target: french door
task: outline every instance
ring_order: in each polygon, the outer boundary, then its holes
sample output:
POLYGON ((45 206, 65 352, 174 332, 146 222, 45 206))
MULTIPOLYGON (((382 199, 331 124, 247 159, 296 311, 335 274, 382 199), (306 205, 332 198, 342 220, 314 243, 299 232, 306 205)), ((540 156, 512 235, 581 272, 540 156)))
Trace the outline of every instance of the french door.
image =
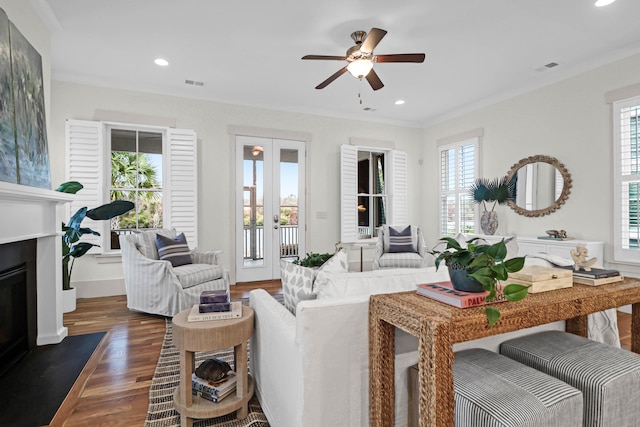
POLYGON ((244 282, 276 279, 280 277, 279 264, 281 258, 295 258, 300 254, 305 255, 305 143, 301 141, 286 140, 243 136, 236 136, 236 260, 236 282, 244 282))

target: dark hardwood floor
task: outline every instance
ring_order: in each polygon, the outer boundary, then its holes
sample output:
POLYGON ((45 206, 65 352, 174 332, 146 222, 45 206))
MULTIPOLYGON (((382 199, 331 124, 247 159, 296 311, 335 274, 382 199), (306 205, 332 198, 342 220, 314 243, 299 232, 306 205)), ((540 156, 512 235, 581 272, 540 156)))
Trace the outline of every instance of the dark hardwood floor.
MULTIPOLYGON (((64 315, 64 325, 68 327, 70 336, 107 330, 106 336, 55 417, 52 426, 130 427, 143 426, 148 406, 148 392, 159 355, 165 331, 165 317, 133 312, 127 309, 125 296, 78 299, 76 311, 64 315)), ((280 281, 237 284, 231 287, 231 298, 247 297, 250 289, 263 288, 273 294, 282 292, 280 281)), ((630 349, 630 314, 618 313, 619 324, 622 346, 630 349)))

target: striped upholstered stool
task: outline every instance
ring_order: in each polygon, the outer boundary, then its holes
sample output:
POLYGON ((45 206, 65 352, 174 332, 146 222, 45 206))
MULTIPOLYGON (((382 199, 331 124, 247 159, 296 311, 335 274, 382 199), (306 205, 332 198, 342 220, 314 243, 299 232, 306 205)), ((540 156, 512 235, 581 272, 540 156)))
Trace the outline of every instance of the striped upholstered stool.
POLYGON ((633 353, 561 331, 548 331, 506 341, 501 344, 500 353, 555 377, 581 390, 584 397, 584 426, 593 427, 638 427, 640 419, 640 358, 633 353))
POLYGON ((583 412, 582 393, 564 382, 496 353, 483 349, 474 348, 457 352, 454 359, 454 369, 455 427, 512 427, 519 426, 536 427, 540 426, 553 427, 565 427, 582 426, 583 412))

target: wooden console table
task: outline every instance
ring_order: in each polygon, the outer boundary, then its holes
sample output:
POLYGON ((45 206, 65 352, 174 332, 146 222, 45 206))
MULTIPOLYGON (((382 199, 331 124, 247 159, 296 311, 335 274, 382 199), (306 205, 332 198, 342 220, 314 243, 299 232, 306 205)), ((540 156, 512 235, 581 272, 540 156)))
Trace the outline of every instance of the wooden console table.
POLYGON ((419 295, 415 291, 371 296, 369 312, 369 363, 370 425, 374 427, 392 427, 394 422, 394 329, 398 328, 418 337, 419 401, 420 427, 443 426, 454 426, 454 397, 452 372, 453 358, 452 344, 526 328, 566 319, 566 331, 587 337, 587 314, 632 303, 631 348, 633 352, 640 353, 640 279, 626 279, 620 282, 595 287, 576 284, 570 288, 528 295, 524 301, 497 303, 502 315, 500 321, 491 330, 487 323, 483 307, 459 309, 419 295))

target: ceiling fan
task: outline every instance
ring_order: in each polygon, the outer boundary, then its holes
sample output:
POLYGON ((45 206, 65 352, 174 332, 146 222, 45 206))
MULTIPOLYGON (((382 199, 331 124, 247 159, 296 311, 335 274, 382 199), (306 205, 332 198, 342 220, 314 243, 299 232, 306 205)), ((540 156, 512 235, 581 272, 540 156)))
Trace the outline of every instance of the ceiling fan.
POLYGON ((372 28, 368 34, 363 31, 356 31, 351 34, 351 38, 355 41, 355 45, 348 49, 345 56, 315 55, 306 55, 301 59, 306 60, 345 60, 350 63, 339 70, 316 87, 316 89, 322 89, 324 88, 343 74, 348 71, 355 77, 359 79, 365 78, 371 86, 373 90, 380 90, 384 85, 373 68, 373 62, 422 63, 426 57, 423 53, 373 55, 374 49, 387 33, 387 31, 377 28, 372 28))

